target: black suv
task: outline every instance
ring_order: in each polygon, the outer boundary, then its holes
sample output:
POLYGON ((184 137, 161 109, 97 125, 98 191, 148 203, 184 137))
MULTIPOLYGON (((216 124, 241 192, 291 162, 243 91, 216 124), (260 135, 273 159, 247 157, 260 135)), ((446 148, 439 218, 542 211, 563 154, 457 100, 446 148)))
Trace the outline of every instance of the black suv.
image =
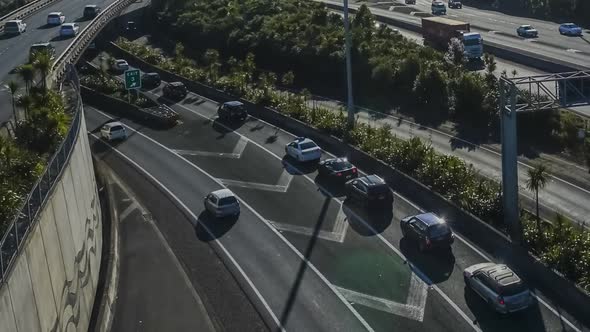
POLYGON ((100 13, 101 9, 102 8, 96 5, 86 5, 84 8, 83 13, 83 17, 88 19, 89 18, 93 18, 97 16, 100 13))
POLYGON ((424 251, 435 248, 449 248, 454 241, 454 235, 450 228, 444 219, 440 218, 431 212, 423 214, 407 217, 401 220, 400 225, 403 236, 408 239, 417 242, 420 251, 424 251))
POLYGON ((244 104, 238 101, 230 101, 226 102, 219 106, 218 111, 218 115, 221 120, 236 120, 243 121, 247 118, 248 114, 244 104))
POLYGON ((185 86, 182 82, 172 82, 163 87, 163 91, 164 97, 171 99, 177 100, 182 99, 188 94, 187 88, 185 86))
POLYGON ((462 2, 459 0, 449 0, 448 3, 448 7, 450 8, 461 9, 462 7, 462 2))
POLYGON ((346 195, 348 199, 354 202, 358 202, 364 206, 368 207, 379 206, 384 206, 391 205, 393 201, 393 193, 383 179, 376 175, 370 175, 351 180, 346 183, 346 195))
POLYGON ((343 183, 351 179, 358 177, 358 172, 356 167, 352 164, 345 158, 331 158, 320 162, 318 166, 318 171, 319 175, 331 181, 343 183))
POLYGON ((141 76, 142 87, 149 88, 154 88, 158 87, 161 83, 161 79, 158 73, 147 73, 141 76))

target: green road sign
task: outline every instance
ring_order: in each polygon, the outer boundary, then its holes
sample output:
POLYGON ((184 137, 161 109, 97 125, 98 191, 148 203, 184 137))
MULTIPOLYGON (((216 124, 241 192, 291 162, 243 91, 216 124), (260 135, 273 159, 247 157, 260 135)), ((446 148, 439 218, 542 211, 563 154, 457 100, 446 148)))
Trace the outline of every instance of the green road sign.
POLYGON ((125 82, 125 86, 127 90, 132 89, 137 89, 141 88, 141 86, 140 71, 136 69, 132 70, 128 70, 124 72, 125 82))

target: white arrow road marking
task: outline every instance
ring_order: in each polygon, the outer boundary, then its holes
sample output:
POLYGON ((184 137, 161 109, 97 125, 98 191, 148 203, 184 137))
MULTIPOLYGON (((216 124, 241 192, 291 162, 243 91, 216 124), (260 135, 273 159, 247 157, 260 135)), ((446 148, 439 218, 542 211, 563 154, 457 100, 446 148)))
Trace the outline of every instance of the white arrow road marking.
POLYGON ((201 156, 212 157, 219 157, 236 159, 240 158, 248 142, 244 137, 240 137, 236 145, 231 153, 214 152, 206 151, 190 150, 174 149, 173 151, 181 155, 201 156))
POLYGON ((404 304, 354 291, 333 285, 348 301, 355 303, 378 310, 401 316, 421 322, 423 321, 425 308, 428 292, 428 287, 423 281, 414 274, 411 274, 410 286, 406 303, 404 304))
MULTIPOLYGON (((341 206, 334 225, 333 229, 330 231, 319 230, 317 233, 317 237, 326 240, 341 243, 343 242, 347 232, 348 228, 348 224, 346 215, 343 211, 341 206)), ((289 224, 285 224, 272 221, 268 220, 270 224, 280 231, 283 231, 300 234, 308 236, 313 236, 315 232, 313 228, 289 224)))

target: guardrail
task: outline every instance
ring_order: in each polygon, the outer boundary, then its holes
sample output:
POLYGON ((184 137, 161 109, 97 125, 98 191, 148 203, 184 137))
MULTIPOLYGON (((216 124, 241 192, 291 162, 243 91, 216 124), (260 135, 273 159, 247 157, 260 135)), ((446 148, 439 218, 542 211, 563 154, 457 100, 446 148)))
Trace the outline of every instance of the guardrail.
POLYGON ((55 61, 51 69, 52 75, 51 83, 59 82, 62 79, 66 69, 66 65, 75 63, 79 58, 89 44, 111 19, 118 15, 121 10, 136 0, 120 0, 112 3, 97 15, 74 39, 55 61))
POLYGON ((25 200, 18 214, 10 225, 0 241, 0 286, 4 281, 4 277, 11 268, 15 258, 26 239, 29 230, 37 220, 38 215, 47 198, 52 191, 54 184, 61 178, 61 174, 64 168, 68 163, 72 150, 76 142, 80 125, 80 115, 82 108, 82 102, 79 91, 79 85, 75 71, 72 65, 68 76, 73 79, 70 81, 77 97, 75 111, 70 128, 65 138, 52 157, 44 171, 25 200))
POLYGON ((23 6, 15 10, 0 18, 0 32, 4 31, 4 25, 7 21, 17 19, 23 19, 29 16, 40 9, 54 2, 60 1, 62 0, 36 0, 30 2, 23 6))

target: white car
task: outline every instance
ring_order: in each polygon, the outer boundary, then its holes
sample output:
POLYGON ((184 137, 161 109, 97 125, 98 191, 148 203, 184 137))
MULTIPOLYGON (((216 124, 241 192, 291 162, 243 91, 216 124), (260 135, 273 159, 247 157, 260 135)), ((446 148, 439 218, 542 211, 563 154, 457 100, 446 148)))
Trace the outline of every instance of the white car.
POLYGON ((75 23, 65 23, 61 25, 60 32, 60 37, 69 37, 76 36, 79 30, 79 25, 75 23))
POLYGON ((62 12, 52 12, 48 14, 47 19, 47 25, 60 25, 64 23, 65 21, 65 14, 64 16, 62 12))
POLYGON ((7 34, 20 34, 25 32, 26 30, 26 23, 25 23, 21 20, 8 20, 4 25, 4 32, 7 34))
POLYGON ((240 214, 240 206, 239 202, 235 196, 233 192, 228 189, 221 189, 212 192, 204 198, 204 205, 206 210, 210 213, 216 217, 237 216, 240 214))
POLYGON ((286 145, 285 150, 286 154, 291 157, 300 162, 313 161, 319 161, 321 157, 322 151, 320 147, 312 140, 307 138, 302 137, 298 137, 292 142, 286 145))
POLYGON ((127 138, 127 133, 125 127, 119 122, 110 122, 106 124, 101 128, 101 137, 108 141, 119 140, 123 140, 127 138))
POLYGON ((129 65, 126 60, 120 59, 116 59, 113 65, 113 69, 119 71, 125 71, 129 69, 129 65))
POLYGON ((538 37, 538 31, 535 29, 530 25, 522 25, 517 28, 517 32, 518 36, 525 37, 538 37))

